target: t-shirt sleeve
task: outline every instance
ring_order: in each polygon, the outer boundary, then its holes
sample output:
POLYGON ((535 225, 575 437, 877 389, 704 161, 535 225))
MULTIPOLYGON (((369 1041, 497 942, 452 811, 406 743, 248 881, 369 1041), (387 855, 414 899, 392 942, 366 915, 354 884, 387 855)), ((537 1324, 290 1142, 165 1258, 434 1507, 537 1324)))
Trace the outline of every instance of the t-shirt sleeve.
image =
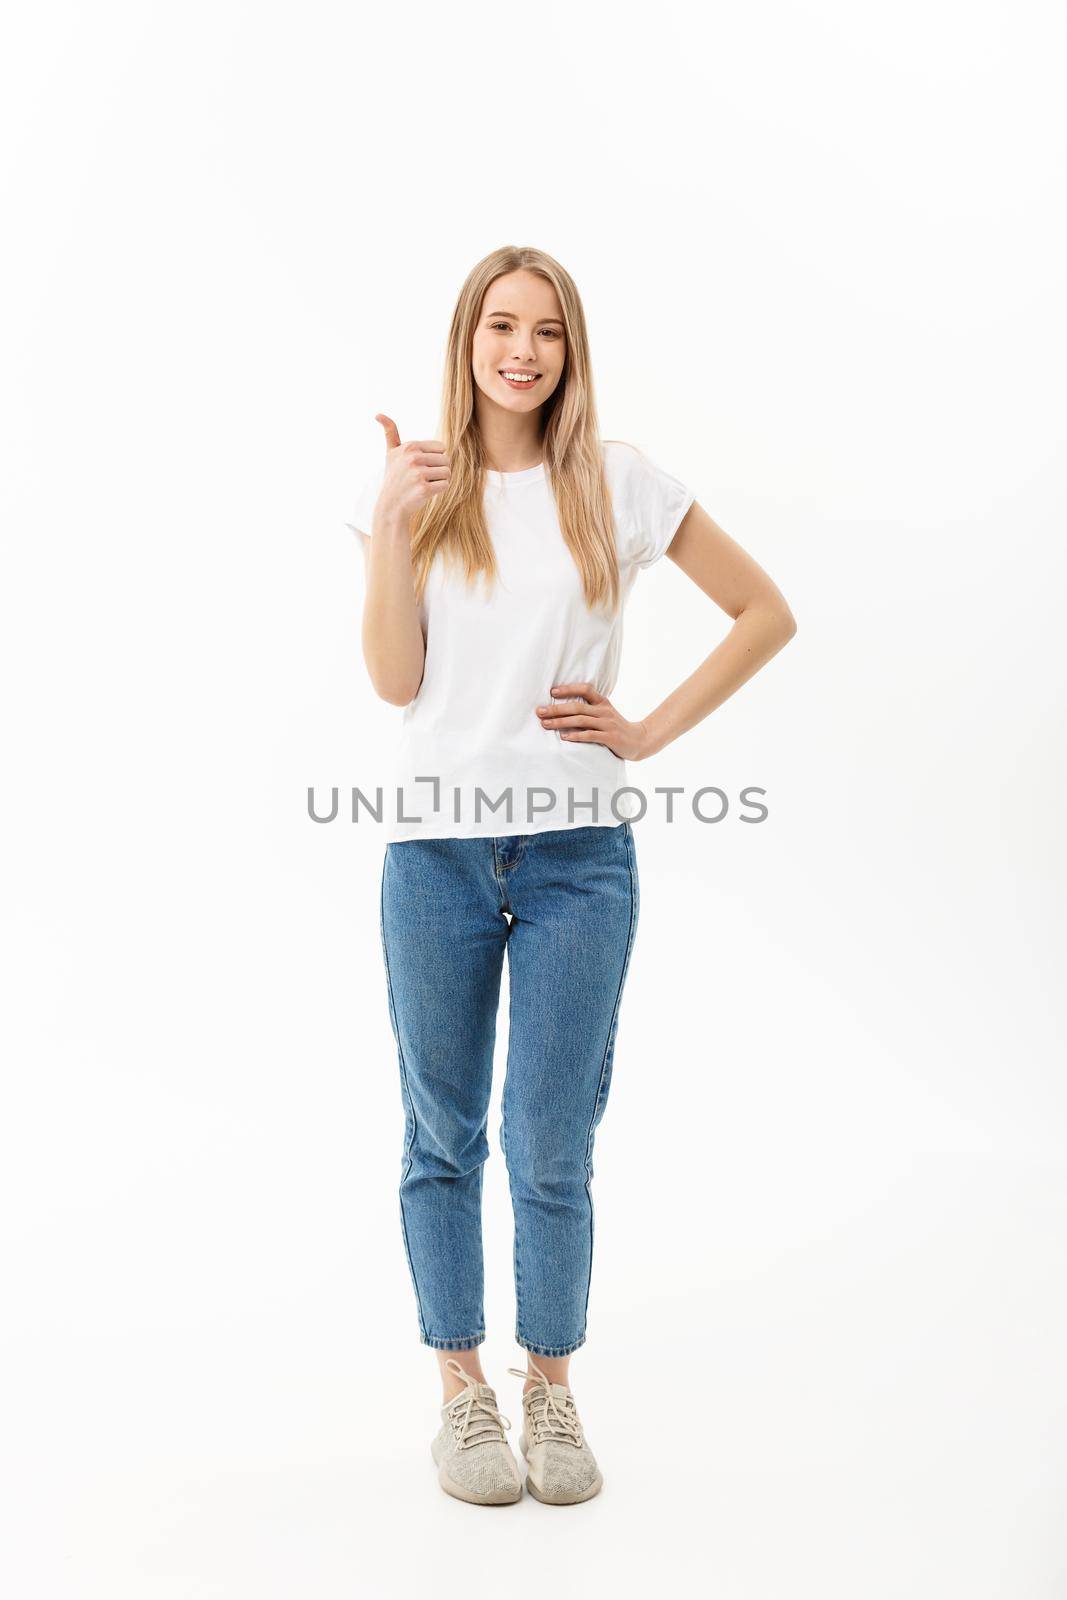
POLYGON ((344 526, 359 537, 364 548, 368 546, 372 533, 373 514, 384 477, 384 465, 379 465, 365 477, 344 526))
POLYGON ((695 493, 676 477, 661 467, 637 447, 627 445, 625 449, 626 470, 623 481, 623 548, 630 561, 640 568, 648 569, 663 556, 683 518, 695 500, 695 493))

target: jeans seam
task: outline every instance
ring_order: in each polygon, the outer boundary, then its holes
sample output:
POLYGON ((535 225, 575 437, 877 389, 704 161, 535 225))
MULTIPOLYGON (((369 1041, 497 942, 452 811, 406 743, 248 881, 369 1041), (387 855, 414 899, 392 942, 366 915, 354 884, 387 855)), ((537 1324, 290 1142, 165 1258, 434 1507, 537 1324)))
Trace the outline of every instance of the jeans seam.
POLYGON ((425 1333, 421 1334, 421 1343, 440 1349, 469 1349, 485 1341, 487 1332, 483 1329, 474 1334, 453 1339, 430 1335, 425 1333))
POLYGON ((534 1355, 541 1355, 548 1358, 559 1358, 569 1355, 586 1343, 585 1333, 577 1340, 569 1344, 560 1346, 540 1346, 524 1340, 523 1336, 516 1330, 516 1342, 521 1348, 534 1355))
POLYGON ((586 1161, 587 1175, 585 1186, 589 1207, 589 1231, 590 1243, 589 1266, 583 1315, 583 1327, 587 1325, 591 1284, 594 1241, 594 1213, 591 1189, 592 1177, 590 1162, 592 1143, 607 1066, 612 1053, 621 998, 630 960, 636 926, 636 899, 634 891, 634 867, 631 837, 625 834, 627 865, 630 884, 630 922, 627 942, 620 975, 592 1113, 586 1137, 586 1161))
POLYGON ((385 932, 384 901, 385 874, 388 857, 387 852, 382 871, 380 895, 380 928, 390 1007, 394 1024, 401 1075, 412 1119, 411 1130, 403 1151, 404 1168, 402 1172, 398 1191, 404 1247, 416 1296, 420 1329, 425 1330, 425 1323, 421 1295, 411 1252, 404 1206, 403 1187, 413 1163, 412 1151, 417 1131, 417 1117, 408 1079, 402 1043, 399 1019, 396 1008, 385 932))
POLYGON ((511 1043, 514 1018, 514 990, 510 981, 510 949, 507 954, 509 970, 508 1057, 505 1067, 504 1079, 501 1090, 501 1147, 508 1179, 508 1186, 513 1214, 513 1271, 516 1299, 517 1317, 521 1317, 522 1297, 522 1274, 519 1244, 519 1229, 513 1178, 507 1155, 507 1145, 506 1092, 511 1063, 511 1043))

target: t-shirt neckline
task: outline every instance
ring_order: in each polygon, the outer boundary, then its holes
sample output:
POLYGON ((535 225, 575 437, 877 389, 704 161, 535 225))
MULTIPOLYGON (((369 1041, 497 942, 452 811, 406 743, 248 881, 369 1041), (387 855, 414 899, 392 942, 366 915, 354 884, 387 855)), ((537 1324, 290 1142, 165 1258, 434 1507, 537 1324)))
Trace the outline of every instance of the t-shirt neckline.
POLYGON ((532 467, 521 471, 503 472, 487 469, 485 473, 486 483, 495 487, 532 482, 544 478, 545 474, 545 465, 543 461, 532 467))

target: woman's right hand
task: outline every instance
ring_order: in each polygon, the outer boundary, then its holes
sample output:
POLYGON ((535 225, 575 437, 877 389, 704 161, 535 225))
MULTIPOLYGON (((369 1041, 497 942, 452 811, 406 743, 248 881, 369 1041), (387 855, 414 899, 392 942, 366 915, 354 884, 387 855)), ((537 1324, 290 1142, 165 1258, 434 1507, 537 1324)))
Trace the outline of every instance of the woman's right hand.
POLYGON ((449 464, 444 444, 439 440, 401 442, 396 424, 389 416, 378 413, 375 418, 384 427, 386 448, 386 468, 375 511, 406 524, 426 500, 447 490, 449 480, 449 464))

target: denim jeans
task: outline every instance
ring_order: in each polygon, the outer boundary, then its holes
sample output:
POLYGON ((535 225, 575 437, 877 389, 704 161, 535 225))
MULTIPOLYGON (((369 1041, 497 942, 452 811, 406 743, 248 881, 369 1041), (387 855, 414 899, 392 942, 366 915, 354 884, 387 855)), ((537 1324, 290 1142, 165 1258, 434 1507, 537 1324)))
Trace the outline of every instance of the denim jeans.
POLYGON ((533 1354, 562 1357, 585 1343, 594 1231, 592 1185, 594 1136, 606 1106, 621 999, 638 920, 639 888, 632 825, 628 821, 512 836, 402 840, 386 844, 382 871, 381 930, 392 1029, 397 1044, 405 1129, 399 1193, 401 1229, 415 1293, 421 1342, 439 1349, 469 1349, 484 1341, 482 1183, 499 994, 505 951, 509 970, 509 1035, 500 1132, 513 1208, 516 1341, 533 1354))

